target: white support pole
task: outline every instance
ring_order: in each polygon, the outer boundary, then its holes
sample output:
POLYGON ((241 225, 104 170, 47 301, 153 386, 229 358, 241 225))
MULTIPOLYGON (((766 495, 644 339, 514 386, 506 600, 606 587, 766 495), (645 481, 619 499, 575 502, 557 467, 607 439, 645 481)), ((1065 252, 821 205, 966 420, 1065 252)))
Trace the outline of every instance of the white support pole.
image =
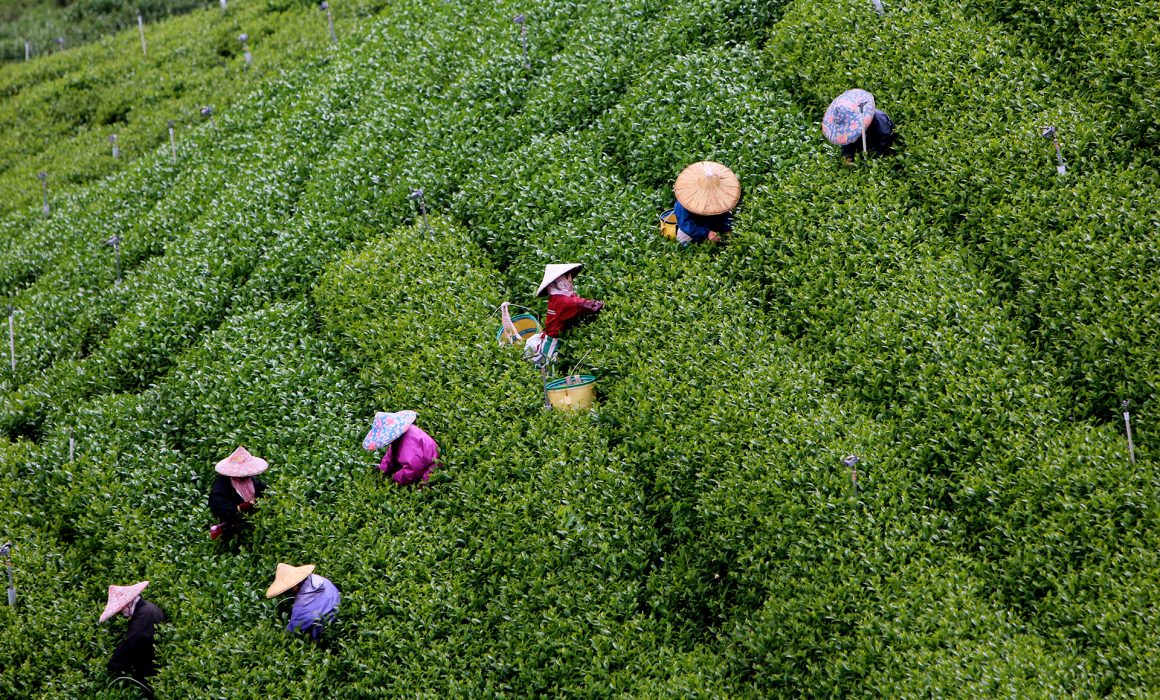
POLYGON ((1133 439, 1130 420, 1130 414, 1128 410, 1129 401, 1125 401, 1122 405, 1125 425, 1128 443, 1130 463, 1133 465, 1135 464, 1134 449, 1133 439))
POLYGON ((11 306, 8 307, 9 315, 8 319, 9 323, 10 339, 10 350, 11 368, 14 373, 16 370, 15 344, 14 327, 14 321, 15 309, 11 306))
POLYGON ((320 4, 321 9, 325 11, 327 16, 329 32, 332 43, 336 45, 339 43, 336 34, 331 9, 329 3, 324 1, 320 4))
POLYGON ((145 35, 144 26, 143 16, 139 13, 137 18, 143 55, 147 55, 147 48, 145 35))

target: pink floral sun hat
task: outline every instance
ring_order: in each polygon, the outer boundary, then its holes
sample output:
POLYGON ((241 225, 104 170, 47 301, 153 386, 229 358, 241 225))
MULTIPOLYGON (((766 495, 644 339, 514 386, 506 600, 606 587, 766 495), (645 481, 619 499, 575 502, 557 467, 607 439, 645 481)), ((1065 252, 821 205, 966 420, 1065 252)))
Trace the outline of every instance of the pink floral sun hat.
POLYGON ((127 606, 149 585, 149 581, 143 581, 127 586, 110 585, 108 591, 108 600, 105 608, 100 617, 99 622, 103 622, 122 611, 127 606))
POLYGON ((227 476, 240 478, 254 476, 263 472, 268 468, 268 461, 254 456, 243 447, 239 446, 230 456, 218 462, 215 467, 217 473, 227 476))

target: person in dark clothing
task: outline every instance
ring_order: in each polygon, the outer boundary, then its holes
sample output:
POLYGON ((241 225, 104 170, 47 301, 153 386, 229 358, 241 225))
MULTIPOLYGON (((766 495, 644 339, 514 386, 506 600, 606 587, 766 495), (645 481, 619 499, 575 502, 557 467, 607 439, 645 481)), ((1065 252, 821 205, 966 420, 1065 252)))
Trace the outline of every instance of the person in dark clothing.
MULTIPOLYGON (((892 154, 896 136, 893 123, 889 116, 881 110, 874 109, 872 120, 865 130, 866 148, 868 152, 878 156, 887 156, 892 154)), ((852 161, 857 154, 863 151, 862 137, 859 137, 851 143, 841 146, 841 154, 848 161, 852 161)))
POLYGON ((265 484, 255 477, 268 468, 268 461, 253 456, 243 447, 239 447, 228 457, 217 464, 215 468, 218 474, 213 483, 209 497, 209 507, 213 515, 219 520, 218 524, 211 527, 211 537, 229 536, 238 532, 244 524, 243 516, 255 509, 256 501, 265 489, 265 484))
POLYGON ((154 697, 148 678, 157 673, 154 649, 155 626, 167 620, 165 613, 156 605, 144 599, 139 595, 150 582, 143 581, 130 586, 110 585, 108 602, 100 619, 101 623, 119 613, 129 618, 129 622, 124 639, 116 648, 107 665, 108 674, 115 677, 129 676, 140 685, 147 697, 154 697))

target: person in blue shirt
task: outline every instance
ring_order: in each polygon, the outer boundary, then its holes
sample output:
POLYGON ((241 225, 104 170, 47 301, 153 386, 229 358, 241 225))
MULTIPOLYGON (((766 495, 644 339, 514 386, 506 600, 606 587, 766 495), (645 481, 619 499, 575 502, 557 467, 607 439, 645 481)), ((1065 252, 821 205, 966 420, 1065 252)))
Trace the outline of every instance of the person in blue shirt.
POLYGON ((738 178, 727 166, 711 161, 702 161, 688 166, 679 174, 674 185, 675 204, 673 210, 677 225, 676 240, 683 245, 708 241, 716 244, 721 242, 721 235, 732 229, 732 209, 739 201, 741 189, 738 178))
POLYGON ((732 217, 731 212, 709 216, 700 215, 689 211, 676 199, 673 210, 677 220, 677 241, 682 244, 699 243, 706 241, 717 244, 721 242, 721 234, 730 231, 732 226, 732 217))

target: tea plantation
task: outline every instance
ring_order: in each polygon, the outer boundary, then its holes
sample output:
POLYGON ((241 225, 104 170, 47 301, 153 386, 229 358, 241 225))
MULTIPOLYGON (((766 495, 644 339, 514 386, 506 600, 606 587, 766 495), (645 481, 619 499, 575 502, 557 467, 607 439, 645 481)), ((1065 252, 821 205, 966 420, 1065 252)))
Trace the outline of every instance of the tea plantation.
POLYGON ((1156 128, 1160 15, 1153 3, 1016 0, 922 1, 804 0, 333 0, 337 45, 317 4, 303 0, 232 0, 149 25, 146 56, 135 29, 0 69, 0 300, 14 309, 15 366, 0 352, 0 542, 11 539, 17 606, 0 606, 0 698, 137 698, 104 670, 125 622, 97 623, 109 584, 151 580, 146 596, 170 614, 158 637, 159 698, 567 697, 1156 697, 1160 688, 1160 558, 1156 402, 1160 372, 1160 141, 1156 128), (577 291, 608 303, 600 317, 566 336, 561 363, 599 376, 597 409, 577 415, 545 411, 538 372, 494 339, 502 300, 543 309, 534 292, 546 262, 585 262, 577 291), (654 226, 684 164, 708 158, 731 166, 745 191, 724 247, 676 248, 654 226), (360 441, 375 411, 407 408, 440 444, 444 462, 426 489, 401 489, 381 477, 360 441), (828 101, 855 85, 873 91, 905 142, 895 157, 844 164, 818 127, 828 101), (272 464, 253 527, 232 545, 210 540, 206 499, 215 463, 241 444, 272 464), (318 645, 284 632, 289 605, 263 597, 278 562, 313 563, 343 591, 339 617, 318 645), (1056 126, 1068 172, 1060 176, 1044 126, 1056 126), (1130 461, 1121 401, 1129 400, 1135 462, 1130 461), (513 16, 527 17, 528 65, 513 16), (429 224, 407 195, 424 189, 429 224), (860 456, 856 487, 844 456, 860 456))

